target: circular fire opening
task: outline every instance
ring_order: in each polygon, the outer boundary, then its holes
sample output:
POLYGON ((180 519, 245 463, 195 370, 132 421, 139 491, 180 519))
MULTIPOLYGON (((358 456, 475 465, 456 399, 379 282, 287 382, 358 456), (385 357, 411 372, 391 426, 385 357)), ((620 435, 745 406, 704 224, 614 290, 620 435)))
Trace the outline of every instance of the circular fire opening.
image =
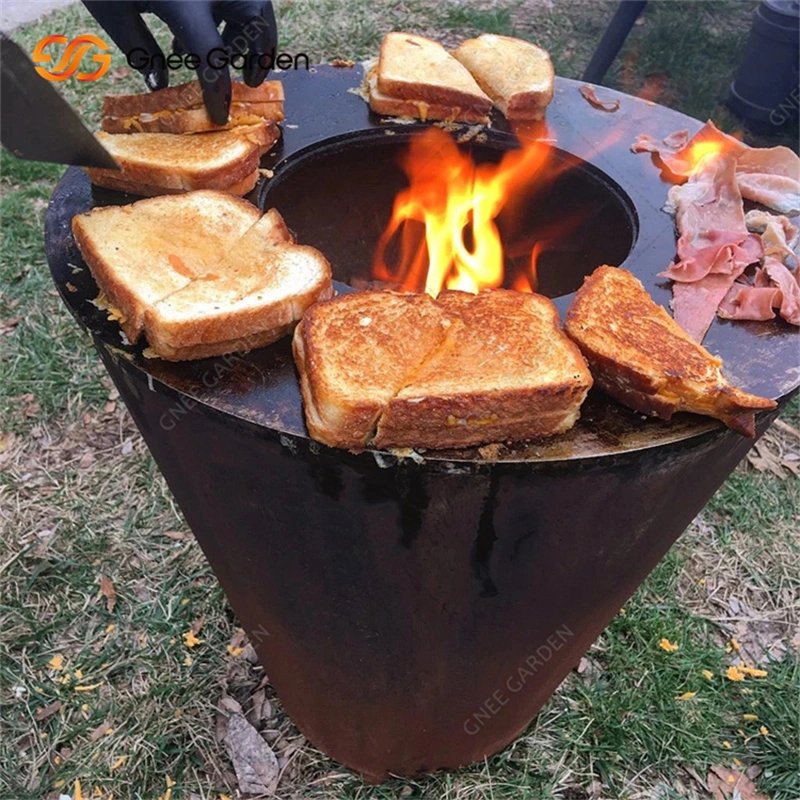
MULTIPOLYGON (((373 272, 373 260, 380 237, 391 217, 396 195, 410 184, 400 164, 413 133, 388 129, 346 136, 309 147, 287 160, 268 184, 262 200, 263 208, 277 207, 301 243, 317 247, 331 262, 334 279, 358 288, 388 284, 373 272)), ((532 253, 536 245, 536 290, 552 299, 576 292, 585 277, 601 264, 621 265, 637 240, 638 225, 634 204, 620 186, 598 168, 554 146, 544 169, 497 215, 496 222, 504 252, 504 288, 519 288, 518 276, 529 273, 532 253)), ((459 146, 477 164, 498 163, 515 142, 493 135, 485 142, 459 146)))

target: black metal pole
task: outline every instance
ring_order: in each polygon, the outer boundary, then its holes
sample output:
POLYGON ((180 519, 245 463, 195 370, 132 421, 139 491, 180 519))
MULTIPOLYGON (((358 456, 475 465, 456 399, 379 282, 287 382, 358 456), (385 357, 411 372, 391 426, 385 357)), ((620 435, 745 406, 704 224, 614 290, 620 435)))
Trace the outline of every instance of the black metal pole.
POLYGON ((592 83, 600 83, 625 41, 636 20, 644 10, 647 4, 647 0, 622 0, 591 59, 583 75, 583 80, 592 83))

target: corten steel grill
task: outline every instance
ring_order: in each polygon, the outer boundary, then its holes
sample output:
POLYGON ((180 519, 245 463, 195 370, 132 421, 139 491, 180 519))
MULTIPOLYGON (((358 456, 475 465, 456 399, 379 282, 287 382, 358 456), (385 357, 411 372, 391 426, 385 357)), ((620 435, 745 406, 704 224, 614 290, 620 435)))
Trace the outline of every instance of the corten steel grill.
MULTIPOLYGON (((671 424, 644 418, 593 391, 574 431, 549 441, 475 450, 428 453, 413 459, 371 450, 357 455, 316 444, 306 433, 289 339, 251 353, 175 364, 142 357, 141 348, 122 344, 118 327, 90 303, 97 289, 71 238, 70 219, 98 203, 129 202, 132 198, 95 190, 78 168, 71 168, 59 184, 48 212, 45 234, 49 264, 65 303, 88 332, 294 721, 315 746, 372 780, 464 765, 497 751, 521 732, 580 657, 753 444, 707 418, 678 414, 671 424)), ((670 289, 656 277, 676 253, 672 220, 660 210, 668 188, 648 158, 629 153, 629 144, 640 131, 661 136, 699 122, 623 94, 619 113, 596 111, 578 94, 578 83, 559 78, 547 121, 561 158, 575 163, 529 206, 530 233, 560 215, 582 210, 582 223, 540 261, 540 285, 563 311, 584 276, 605 260, 632 269, 660 303, 668 304, 670 289)), ((256 198, 262 207, 277 206, 302 243, 319 246, 332 262, 339 289, 368 278, 372 253, 404 177, 394 162, 402 144, 420 127, 382 123, 350 89, 361 84, 361 70, 320 67, 311 73, 284 73, 287 124, 279 150, 264 161, 276 174, 256 198)), ((800 382, 797 331, 779 321, 765 323, 715 322, 704 343, 723 357, 729 378, 751 391, 785 401, 800 382)), ((517 142, 499 120, 485 143, 471 142, 476 159, 494 158, 517 142)), ((771 423, 775 413, 758 417, 759 434, 771 423)))

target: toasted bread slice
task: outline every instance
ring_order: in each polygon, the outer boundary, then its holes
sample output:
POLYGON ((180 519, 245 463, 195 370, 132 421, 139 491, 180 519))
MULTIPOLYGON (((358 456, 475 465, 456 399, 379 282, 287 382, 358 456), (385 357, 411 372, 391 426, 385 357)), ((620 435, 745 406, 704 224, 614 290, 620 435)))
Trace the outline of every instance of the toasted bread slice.
POLYGON ((467 69, 452 57, 439 43, 421 36, 405 33, 393 32, 386 35, 382 42, 377 70, 377 88, 382 95, 402 100, 419 101, 432 105, 455 107, 463 110, 471 109, 474 114, 485 115, 491 108, 491 100, 481 89, 467 69))
POLYGON ((323 255, 312 248, 297 246, 279 213, 273 209, 262 217, 253 205, 222 192, 200 191, 174 196, 152 198, 129 205, 100 208, 72 220, 76 241, 102 292, 105 306, 111 309, 132 342, 145 332, 152 352, 166 359, 181 360, 252 349, 272 342, 289 332, 308 306, 332 293, 330 267, 323 255))
POLYGON ((453 56, 468 69, 484 92, 489 95, 496 107, 510 120, 522 120, 541 119, 547 106, 553 98, 555 73, 550 57, 546 50, 532 43, 511 37, 489 34, 483 34, 476 38, 467 40, 452 52, 453 56))
POLYGON ((233 241, 240 239, 259 219, 260 214, 252 204, 224 193, 213 191, 197 191, 185 195, 150 198, 129 205, 100 207, 74 218, 72 228, 77 244, 95 279, 111 305, 122 312, 121 327, 130 341, 137 341, 143 329, 146 309, 204 275, 216 273, 223 254, 233 241))
MULTIPOLYGON (((146 113, 152 114, 168 110, 183 110, 203 107, 204 103, 201 85, 197 79, 184 84, 168 87, 160 90, 129 95, 106 95, 103 102, 103 115, 117 117, 131 116, 146 113)), ((251 87, 241 81, 231 81, 231 103, 268 103, 283 102, 284 97, 283 85, 278 81, 267 81, 256 87, 251 87)))
POLYGON ((471 124, 488 124, 489 116, 484 112, 475 111, 471 106, 464 108, 424 102, 420 100, 408 100, 390 97, 380 92, 377 86, 377 72, 373 71, 367 80, 369 103, 371 110, 377 114, 389 116, 400 116, 416 118, 422 121, 433 120, 443 120, 451 122, 461 122, 471 124))
POLYGON ((655 303, 643 286, 631 273, 623 269, 605 266, 597 269, 587 278, 570 305, 566 317, 566 331, 578 345, 591 366, 597 385, 617 400, 641 412, 669 420, 676 411, 687 411, 717 418, 734 430, 752 437, 755 429, 754 412, 776 408, 775 401, 749 394, 730 385, 721 373, 722 362, 693 340, 669 315, 664 308, 655 303))
POLYGON ((363 451, 371 439, 380 416, 389 401, 409 382, 428 354, 440 347, 453 320, 430 296, 379 291, 348 294, 310 308, 296 329, 293 340, 294 357, 299 373, 307 426, 312 437, 331 446, 363 451))
POLYGON ((317 249, 292 244, 280 215, 273 210, 249 230, 223 259, 217 274, 208 279, 196 280, 147 309, 144 326, 147 339, 153 349, 160 354, 175 349, 230 340, 245 340, 269 330, 284 331, 303 316, 304 311, 315 302, 329 298, 332 292, 330 265, 317 249), (287 234, 281 237, 280 228, 287 234))
POLYGON ((165 110, 152 113, 144 112, 134 115, 104 117, 102 123, 103 130, 109 133, 158 132, 163 133, 186 134, 234 128, 238 126, 259 124, 263 122, 281 122, 283 118, 283 102, 276 101, 264 103, 231 103, 229 119, 225 125, 215 125, 211 120, 205 108, 165 110))
MULTIPOLYGON (((144 197, 152 197, 161 195, 180 194, 186 193, 185 189, 170 188, 126 179, 118 176, 113 170, 108 170, 108 174, 102 177, 102 188, 123 192, 144 197)), ((242 197, 250 192, 255 186, 260 176, 260 168, 256 167, 253 172, 241 180, 230 185, 224 185, 216 187, 217 191, 222 191, 235 196, 242 197)))
POLYGON ((161 341, 158 352, 152 347, 150 351, 145 350, 145 357, 157 357, 167 361, 181 361, 201 359, 233 353, 244 353, 266 346, 275 342, 292 332, 293 324, 275 329, 270 329, 243 337, 239 337, 218 342, 205 343, 180 347, 174 347, 161 341))
POLYGON ((562 433, 573 426, 592 381, 589 369, 579 350, 561 330, 557 310, 551 302, 540 295, 497 289, 476 295, 450 291, 439 294, 438 302, 449 312, 458 316, 463 324, 451 326, 446 343, 430 356, 410 381, 391 399, 378 425, 375 445, 381 447, 462 447, 500 441, 537 438, 562 433))
POLYGON ((110 188, 117 188, 122 180, 129 186, 141 185, 150 189, 157 186, 169 192, 203 189, 226 189, 252 177, 257 170, 261 155, 269 149, 279 136, 279 129, 272 122, 187 136, 162 133, 138 133, 126 135, 101 133, 95 135, 122 168, 118 171, 86 167, 86 171, 93 183, 110 188))

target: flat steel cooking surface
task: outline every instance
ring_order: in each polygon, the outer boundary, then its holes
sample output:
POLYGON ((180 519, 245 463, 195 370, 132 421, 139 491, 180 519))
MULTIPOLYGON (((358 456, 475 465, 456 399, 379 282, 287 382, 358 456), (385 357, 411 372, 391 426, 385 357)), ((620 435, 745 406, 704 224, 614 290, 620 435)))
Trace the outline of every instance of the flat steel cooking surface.
MULTIPOLYGON (((98 291, 74 244, 69 228, 71 217, 96 205, 133 201, 133 197, 93 188, 80 168, 68 169, 53 197, 46 224, 47 254, 59 292, 77 319, 117 357, 174 392, 179 403, 199 403, 291 438, 308 439, 289 338, 255 352, 193 362, 171 363, 142 356, 143 346, 124 345, 119 327, 91 303, 98 291)), ((286 122, 282 141, 263 162, 275 175, 258 187, 250 197, 263 208, 275 204, 299 235, 300 244, 318 244, 334 263, 334 276, 348 280, 346 257, 337 253, 322 223, 316 228, 303 215, 303 191, 311 208, 336 210, 356 218, 372 210, 371 186, 363 187, 363 208, 354 207, 353 182, 342 181, 335 168, 338 152, 344 161, 366 146, 372 158, 381 139, 391 143, 383 163, 391 166, 398 141, 423 125, 402 125, 376 117, 354 90, 361 85, 362 68, 338 69, 320 65, 311 72, 281 73, 286 93, 286 122), (312 196, 314 169, 321 177, 312 196)), ((611 114, 592 108, 578 93, 578 82, 557 78, 555 97, 548 111, 546 135, 566 157, 585 160, 589 171, 629 214, 628 222, 596 234, 613 236, 607 251, 629 253, 620 265, 635 273, 658 303, 668 306, 671 294, 668 282, 655 277, 675 256, 675 235, 672 218, 661 210, 669 185, 648 157, 631 153, 629 147, 637 134, 645 132, 662 137, 680 128, 697 129, 699 122, 674 111, 603 88, 603 93, 621 99, 620 111, 611 114)), ((492 461, 547 461, 610 455, 684 440, 719 428, 719 422, 680 413, 669 423, 643 417, 593 390, 582 409, 580 421, 571 432, 545 441, 504 445, 491 450, 492 461)), ((776 400, 799 386, 798 330, 778 319, 768 322, 732 322, 716 319, 703 344, 721 357, 729 380, 747 390, 776 400)), ((483 146, 500 149, 515 146, 517 141, 499 115, 483 146)), ((427 460, 484 461, 487 453, 470 449, 424 453, 427 460)), ((563 317, 572 293, 554 299, 563 317)), ((467 132, 467 126, 457 126, 456 137, 467 132)), ((350 290, 338 282, 339 291, 350 290)))

